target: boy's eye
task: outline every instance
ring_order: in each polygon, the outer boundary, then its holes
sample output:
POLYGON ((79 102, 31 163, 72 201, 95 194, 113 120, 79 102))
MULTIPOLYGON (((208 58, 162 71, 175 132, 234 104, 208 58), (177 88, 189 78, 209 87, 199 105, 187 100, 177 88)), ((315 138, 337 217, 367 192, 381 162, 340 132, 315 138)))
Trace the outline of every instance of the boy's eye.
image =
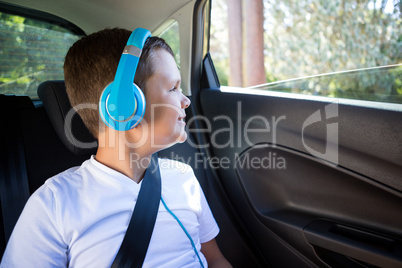
POLYGON ((182 92, 182 88, 180 86, 180 88, 175 86, 175 87, 172 88, 168 91, 171 92, 178 90, 181 92, 182 92))

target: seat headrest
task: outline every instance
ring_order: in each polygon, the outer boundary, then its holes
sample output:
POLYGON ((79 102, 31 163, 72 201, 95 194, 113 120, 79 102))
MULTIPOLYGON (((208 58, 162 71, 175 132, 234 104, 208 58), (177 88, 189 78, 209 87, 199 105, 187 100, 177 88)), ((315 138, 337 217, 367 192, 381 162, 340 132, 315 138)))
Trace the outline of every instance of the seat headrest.
POLYGON ((96 140, 85 126, 81 118, 73 108, 72 108, 66 92, 64 81, 58 80, 60 81, 47 81, 39 85, 38 90, 38 96, 42 101, 49 118, 57 134, 65 146, 72 152, 77 155, 86 154, 95 154, 98 145, 96 140))

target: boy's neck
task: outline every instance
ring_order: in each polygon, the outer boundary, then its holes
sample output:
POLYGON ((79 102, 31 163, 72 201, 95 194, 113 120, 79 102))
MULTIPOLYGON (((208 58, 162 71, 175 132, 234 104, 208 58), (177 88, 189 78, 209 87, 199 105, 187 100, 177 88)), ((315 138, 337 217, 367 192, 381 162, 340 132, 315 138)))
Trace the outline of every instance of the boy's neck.
POLYGON ((137 152, 130 152, 123 155, 120 153, 110 149, 111 148, 98 148, 97 152, 95 157, 97 161, 125 175, 137 183, 139 183, 143 178, 146 170, 150 162, 152 154, 142 155, 137 152))
POLYGON ((125 175, 137 183, 139 183, 143 178, 146 170, 151 160, 151 157, 154 152, 147 143, 137 148, 132 148, 127 145, 127 141, 118 138, 114 139, 110 139, 106 132, 106 137, 98 137, 103 139, 102 143, 100 138, 99 146, 95 157, 97 161, 125 175), (105 141, 109 141, 114 140, 113 142, 103 142, 105 141))

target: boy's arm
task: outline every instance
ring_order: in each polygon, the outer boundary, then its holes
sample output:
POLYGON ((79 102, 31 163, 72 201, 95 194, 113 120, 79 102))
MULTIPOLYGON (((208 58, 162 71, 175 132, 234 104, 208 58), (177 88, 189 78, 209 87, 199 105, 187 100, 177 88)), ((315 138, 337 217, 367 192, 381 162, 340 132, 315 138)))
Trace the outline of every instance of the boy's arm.
POLYGON ((44 268, 49 267, 67 267, 67 246, 65 246, 61 237, 55 225, 54 225, 51 217, 53 204, 52 191, 43 187, 32 195, 25 206, 23 211, 18 220, 13 231, 1 261, 0 268, 15 267, 39 267, 44 268))
POLYGON ((216 239, 213 239, 209 241, 201 244, 201 251, 205 257, 208 263, 208 266, 212 268, 217 267, 222 268, 226 268, 232 267, 231 265, 225 258, 222 254, 215 240, 216 239))
POLYGON ((228 267, 232 267, 222 254, 216 242, 215 238, 219 232, 219 228, 212 214, 212 212, 209 206, 202 189, 193 172, 194 184, 198 187, 193 187, 199 189, 200 202, 201 208, 202 213, 198 216, 200 229, 199 230, 201 246, 201 251, 207 261, 209 267, 220 267, 224 268, 228 267))

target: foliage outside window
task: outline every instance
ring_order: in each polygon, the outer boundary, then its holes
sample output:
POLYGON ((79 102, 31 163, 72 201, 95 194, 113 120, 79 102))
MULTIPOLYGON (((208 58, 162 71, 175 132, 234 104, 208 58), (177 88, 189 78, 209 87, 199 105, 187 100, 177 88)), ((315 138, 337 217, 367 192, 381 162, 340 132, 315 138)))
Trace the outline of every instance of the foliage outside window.
POLYGON ((164 30, 160 36, 160 37, 164 39, 169 46, 171 47, 174 54, 177 65, 180 67, 180 43, 179 30, 179 26, 177 21, 174 21, 165 31, 164 30))
POLYGON ((28 95, 32 98, 37 98, 37 88, 39 84, 47 80, 64 80, 63 66, 65 54, 69 48, 79 37, 62 27, 46 22, 0 12, 0 38, 1 42, 0 53, 0 94, 28 95))
POLYGON ((251 1, 241 0, 212 0, 210 51, 222 85, 242 87, 252 87, 262 89, 323 96, 389 102, 402 103, 402 4, 400 0, 335 0, 331 1, 291 0, 284 1, 262 0, 251 1))

